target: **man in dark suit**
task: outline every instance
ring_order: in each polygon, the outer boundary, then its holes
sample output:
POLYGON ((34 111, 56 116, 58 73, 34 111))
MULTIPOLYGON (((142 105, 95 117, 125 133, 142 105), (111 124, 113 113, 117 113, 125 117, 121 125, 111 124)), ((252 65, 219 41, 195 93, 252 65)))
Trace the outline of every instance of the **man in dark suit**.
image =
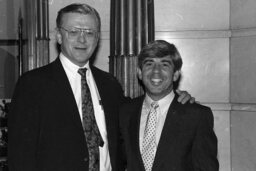
MULTIPOLYGON (((123 170, 123 166, 121 158, 118 111, 120 104, 126 100, 123 94, 122 88, 115 78, 110 74, 102 71, 93 66, 89 61, 97 46, 100 36, 100 18, 98 12, 93 8, 85 4, 71 4, 61 9, 58 13, 56 21, 57 27, 56 39, 60 47, 61 52, 55 61, 45 66, 26 73, 19 79, 12 100, 11 109, 9 114, 8 135, 9 139, 8 146, 8 163, 10 171, 92 171, 96 170, 107 171, 116 171, 123 170), (90 92, 88 97, 84 90, 85 80, 79 71, 81 68, 86 71, 86 81, 90 92), (93 132, 98 132, 93 137, 87 136, 93 132), (99 144, 91 142, 100 139, 99 144), (82 100, 85 95, 88 100, 82 100), (83 115, 89 111, 90 115, 83 115), (96 123, 95 125, 85 123, 96 123)), ((190 99, 190 95, 185 92, 180 97, 181 101, 185 102, 190 99)))
POLYGON ((56 40, 60 44, 61 52, 59 56, 53 63, 35 70, 25 73, 19 80, 16 87, 12 101, 11 110, 9 116, 9 125, 8 164, 11 171, 84 171, 88 170, 90 158, 82 122, 81 78, 81 76, 78 72, 78 68, 87 68, 87 82, 90 88, 95 116, 100 134, 105 144, 99 147, 99 152, 100 170, 122 170, 119 158, 119 146, 118 109, 124 98, 121 86, 113 76, 96 68, 88 62, 94 51, 98 43, 100 35, 100 17, 96 10, 85 4, 72 4, 59 11, 56 21, 57 25, 56 40))
POLYGON ((138 57, 138 75, 145 87, 145 95, 141 96, 122 106, 120 113, 120 123, 121 133, 123 138, 127 161, 127 171, 186 171, 217 171, 219 168, 217 157, 217 139, 213 129, 213 116, 212 111, 208 107, 197 104, 188 104, 182 105, 177 102, 177 95, 173 89, 173 83, 179 79, 182 60, 178 51, 174 45, 162 40, 158 40, 150 43, 143 48, 138 57))

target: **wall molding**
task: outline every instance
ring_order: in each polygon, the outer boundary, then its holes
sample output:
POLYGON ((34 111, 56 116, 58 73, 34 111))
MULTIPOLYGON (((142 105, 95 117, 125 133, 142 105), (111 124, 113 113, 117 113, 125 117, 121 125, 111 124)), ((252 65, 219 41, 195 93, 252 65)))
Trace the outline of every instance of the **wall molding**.
POLYGON ((243 37, 256 36, 256 28, 246 28, 244 29, 232 29, 231 32, 231 37, 243 37))
POLYGON ((231 31, 229 30, 190 30, 192 31, 186 30, 188 31, 156 31, 155 36, 156 39, 205 39, 222 38, 230 38, 231 36, 231 31))
POLYGON ((202 103, 202 105, 204 105, 208 106, 214 111, 239 111, 252 112, 256 112, 256 104, 250 104, 242 103, 244 104, 238 103, 202 103))
MULTIPOLYGON (((222 30, 194 30, 174 31, 156 31, 155 34, 155 39, 207 39, 222 38, 241 37, 256 36, 256 28, 244 28, 246 29, 242 29, 222 30)), ((101 31, 101 39, 104 40, 109 40, 110 38, 110 32, 108 31, 101 31)), ((49 32, 50 38, 51 40, 55 40, 55 30, 53 30, 49 32)))
POLYGON ((214 111, 230 111, 231 109, 231 104, 229 103, 201 103, 201 104, 209 107, 214 111))
POLYGON ((156 31, 155 35, 156 39, 205 39, 224 38, 243 37, 256 36, 256 28, 244 28, 246 29, 241 29, 223 30, 194 30, 176 31, 156 31))
POLYGON ((243 111, 252 112, 256 112, 256 104, 232 104, 232 110, 235 111, 243 111))

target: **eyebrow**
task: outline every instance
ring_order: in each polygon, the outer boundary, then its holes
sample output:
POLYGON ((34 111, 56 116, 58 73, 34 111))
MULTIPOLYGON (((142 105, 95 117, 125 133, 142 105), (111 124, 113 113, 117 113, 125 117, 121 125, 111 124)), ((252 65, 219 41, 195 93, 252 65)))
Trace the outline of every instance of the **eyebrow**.
POLYGON ((95 30, 91 28, 86 28, 76 27, 72 27, 72 29, 83 30, 95 30))
MULTIPOLYGON (((148 62, 154 62, 153 58, 148 58, 144 59, 144 60, 142 64, 144 64, 148 62)), ((168 63, 172 65, 173 63, 173 61, 172 60, 162 59, 164 60, 159 61, 163 63, 168 63)), ((160 57, 160 59, 161 59, 161 58, 160 57)))
POLYGON ((171 64, 173 63, 172 60, 167 60, 165 59, 160 62, 165 62, 171 64))
POLYGON ((153 62, 153 59, 151 58, 147 58, 143 60, 142 65, 144 65, 144 64, 149 62, 153 62))
POLYGON ((143 61, 143 63, 150 61, 153 61, 153 58, 145 58, 143 61))

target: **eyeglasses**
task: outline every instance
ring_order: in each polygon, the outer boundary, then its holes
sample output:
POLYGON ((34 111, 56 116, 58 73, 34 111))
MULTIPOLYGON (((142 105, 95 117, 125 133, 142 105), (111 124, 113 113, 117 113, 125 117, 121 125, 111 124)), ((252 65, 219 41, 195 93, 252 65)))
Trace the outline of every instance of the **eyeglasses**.
POLYGON ((77 38, 81 35, 82 35, 86 38, 91 39, 96 37, 97 33, 97 31, 89 29, 75 28, 70 29, 72 30, 65 29, 67 28, 60 27, 60 29, 62 29, 68 33, 68 38, 72 39, 77 38))

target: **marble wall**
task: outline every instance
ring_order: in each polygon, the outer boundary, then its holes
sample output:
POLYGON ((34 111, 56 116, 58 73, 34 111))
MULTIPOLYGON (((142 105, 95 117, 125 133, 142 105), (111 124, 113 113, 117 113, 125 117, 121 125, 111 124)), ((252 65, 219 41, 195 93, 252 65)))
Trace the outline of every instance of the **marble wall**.
POLYGON ((255 125, 256 119, 256 90, 255 92, 256 84, 256 35, 256 0, 248 0, 244 1, 240 0, 231 0, 231 26, 232 36, 230 40, 230 54, 231 52, 230 61, 230 100, 232 105, 231 118, 231 148, 232 156, 231 158, 233 171, 256 171, 256 129, 255 125))

